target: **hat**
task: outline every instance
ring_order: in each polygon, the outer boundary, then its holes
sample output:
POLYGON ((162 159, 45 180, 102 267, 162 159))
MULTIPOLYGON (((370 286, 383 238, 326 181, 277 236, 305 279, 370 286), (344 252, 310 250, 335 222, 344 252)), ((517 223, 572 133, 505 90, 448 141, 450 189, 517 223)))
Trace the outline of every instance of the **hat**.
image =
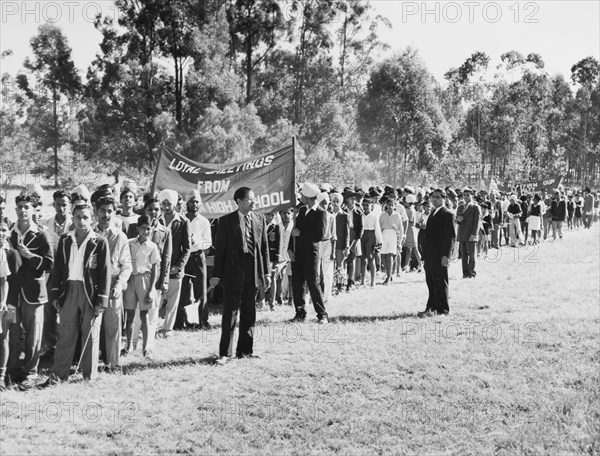
POLYGON ((321 192, 317 197, 316 201, 317 201, 318 204, 321 204, 324 200, 328 205, 330 201, 330 199, 329 194, 326 192, 321 192))
POLYGON ((89 200, 91 196, 91 194, 87 187, 85 185, 81 184, 81 185, 76 186, 71 193, 75 193, 80 195, 84 197, 89 200))
POLYGON ((456 198, 457 196, 456 192, 454 190, 450 189, 448 189, 446 193, 448 197, 452 198, 456 198))
POLYGON ((406 187, 402 190, 405 192, 409 194, 414 194, 415 192, 414 188, 410 186, 404 186, 406 187))
POLYGON ((355 191, 350 187, 345 187, 342 192, 342 196, 346 198, 347 197, 356 197, 357 195, 355 191))
POLYGON ((464 187, 462 191, 463 194, 466 193, 472 194, 473 192, 473 191, 470 187, 466 186, 468 187, 464 187))
POLYGON ((329 192, 331 191, 331 185, 328 183, 322 183, 320 187, 322 191, 329 192))
POLYGON ((173 190, 165 189, 160 192, 158 198, 159 202, 161 202, 161 203, 165 200, 169 201, 172 205, 176 205, 178 200, 178 194, 177 192, 173 190))
POLYGON ((317 185, 316 185, 312 183, 306 182, 302 185, 302 189, 301 191, 302 195, 308 198, 313 198, 318 196, 320 192, 320 191, 317 185))
POLYGON ((30 184, 26 186, 24 193, 25 194, 37 197, 38 200, 41 200, 44 194, 44 191, 42 187, 39 183, 33 183, 35 184, 30 184))
POLYGON ((524 202, 527 201, 527 197, 526 195, 522 195, 520 199, 520 200, 524 202))
POLYGON ((122 183, 121 186, 123 192, 126 188, 127 189, 131 190, 134 194, 137 193, 138 188, 137 184, 133 179, 125 178, 122 183))
POLYGON ((407 204, 415 203, 416 201, 416 196, 412 194, 408 194, 405 199, 407 204))
POLYGON ((196 199, 199 201, 201 201, 201 197, 199 193, 196 189, 190 189, 185 195, 185 201, 187 202, 195 198, 196 199))

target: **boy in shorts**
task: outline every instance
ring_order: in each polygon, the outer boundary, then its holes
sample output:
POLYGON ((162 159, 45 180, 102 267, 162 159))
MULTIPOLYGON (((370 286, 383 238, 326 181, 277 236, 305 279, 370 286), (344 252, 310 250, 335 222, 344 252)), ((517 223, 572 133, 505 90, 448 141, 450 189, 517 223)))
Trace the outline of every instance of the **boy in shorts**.
POLYGON ((124 308, 126 312, 126 346, 121 352, 121 356, 126 356, 131 349, 133 326, 136 308, 139 306, 143 339, 143 357, 150 357, 147 347, 149 335, 148 311, 156 306, 155 290, 154 286, 157 280, 160 261, 160 253, 157 245, 149 239, 151 231, 150 222, 147 216, 139 216, 137 223, 138 236, 129 241, 133 271, 128 281, 127 289, 124 294, 124 308))

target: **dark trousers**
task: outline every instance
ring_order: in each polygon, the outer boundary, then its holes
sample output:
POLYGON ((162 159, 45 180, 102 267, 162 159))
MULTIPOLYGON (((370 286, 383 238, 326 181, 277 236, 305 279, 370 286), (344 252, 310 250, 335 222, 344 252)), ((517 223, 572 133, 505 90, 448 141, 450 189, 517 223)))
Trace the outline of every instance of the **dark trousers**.
POLYGON ((460 242, 459 244, 463 275, 469 277, 474 276, 476 272, 475 270, 476 260, 476 246, 477 242, 473 241, 474 242, 469 241, 467 242, 460 242))
POLYGON ((220 356, 233 356, 233 349, 235 329, 239 311, 240 317, 238 342, 235 354, 238 356, 251 355, 253 352, 253 337, 256 318, 256 294, 257 290, 255 282, 254 257, 250 254, 244 254, 243 264, 243 287, 241 293, 232 291, 224 288, 222 324, 222 328, 219 352, 220 356))
POLYGON ((16 310, 16 322, 11 324, 9 339, 9 348, 8 370, 11 375, 21 373, 26 376, 33 376, 37 375, 39 361, 41 350, 44 319, 44 304, 29 304, 25 302, 22 296, 19 296, 19 306, 16 310), (21 350, 21 338, 23 334, 25 336, 24 355, 23 359, 20 358, 21 350))
POLYGON ((441 255, 426 254, 424 266, 426 281, 428 287, 429 293, 426 310, 435 312, 439 314, 449 314, 449 304, 448 300, 449 294, 448 268, 441 265, 441 255))
POLYGON ((319 285, 319 243, 305 243, 297 240, 296 259, 292 264, 292 276, 293 298, 297 316, 303 319, 306 315, 305 304, 305 287, 307 285, 317 316, 319 320, 327 316, 324 304, 322 291, 319 285))
POLYGON ((200 251, 192 253, 185 267, 185 273, 181 287, 181 291, 175 324, 175 328, 183 328, 188 320, 184 307, 193 302, 198 303, 198 311, 200 324, 208 324, 209 311, 207 303, 207 271, 206 258, 204 253, 201 249, 200 251))

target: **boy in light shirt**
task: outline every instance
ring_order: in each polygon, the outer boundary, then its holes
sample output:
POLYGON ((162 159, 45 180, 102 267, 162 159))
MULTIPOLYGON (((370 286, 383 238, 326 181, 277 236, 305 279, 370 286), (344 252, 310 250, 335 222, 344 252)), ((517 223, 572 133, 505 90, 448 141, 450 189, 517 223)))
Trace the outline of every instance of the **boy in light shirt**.
POLYGON ((143 356, 150 357, 150 353, 147 349, 149 333, 148 311, 157 306, 154 289, 158 274, 158 266, 160 262, 160 253, 157 245, 149 239, 151 231, 150 222, 147 216, 139 216, 137 223, 138 236, 129 241, 133 270, 128 282, 127 288, 124 295, 124 306, 126 313, 126 346, 121 352, 121 356, 126 356, 131 349, 133 326, 136 308, 140 309, 141 327, 143 338, 143 356))

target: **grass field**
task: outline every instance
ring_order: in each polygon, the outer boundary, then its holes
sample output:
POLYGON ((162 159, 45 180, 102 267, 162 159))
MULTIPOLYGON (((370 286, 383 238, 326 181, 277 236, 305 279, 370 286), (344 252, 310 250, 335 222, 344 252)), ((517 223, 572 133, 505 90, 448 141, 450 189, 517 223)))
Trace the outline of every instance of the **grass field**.
POLYGON ((544 243, 536 250, 493 250, 489 259, 479 261, 477 278, 464 280, 458 262, 450 266, 451 316, 417 319, 416 313, 424 309, 427 292, 423 274, 406 274, 396 283, 334 297, 329 306, 331 324, 317 327, 314 317, 303 324, 286 323, 294 314, 289 306, 260 312, 255 351, 262 359, 234 361, 224 366, 215 366, 220 327, 219 314, 211 315, 211 323, 218 327, 212 332, 180 332, 167 340, 159 340, 152 362, 137 355, 126 358, 124 375, 103 374, 93 383, 68 383, 44 390, 3 392, 0 443, 1 454, 333 454, 506 454, 600 454, 599 233, 597 224, 589 231, 566 232, 564 240, 544 243))

